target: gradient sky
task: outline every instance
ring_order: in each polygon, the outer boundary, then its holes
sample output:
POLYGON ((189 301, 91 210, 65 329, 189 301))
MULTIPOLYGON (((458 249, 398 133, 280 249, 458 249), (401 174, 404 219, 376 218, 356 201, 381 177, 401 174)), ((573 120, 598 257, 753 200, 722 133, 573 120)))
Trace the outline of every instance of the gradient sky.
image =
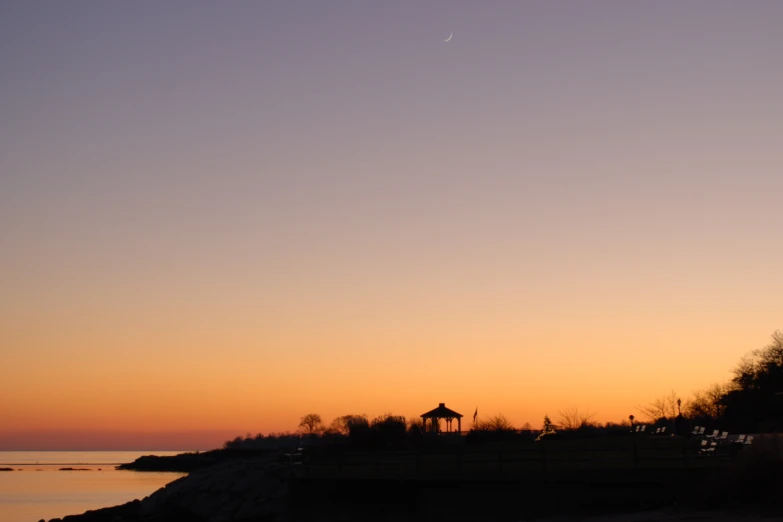
POLYGON ((89 439, 91 447, 189 447, 209 448, 238 433, 294 430, 302 414, 318 411, 326 421, 346 413, 418 415, 442 402, 466 415, 503 413, 518 426, 571 406, 596 413, 596 421, 620 421, 650 400, 675 390, 684 397, 714 382, 724 382, 742 354, 765 345, 772 331, 783 327, 783 218, 780 211, 783 188, 783 1, 592 2, 318 1, 237 2, 1 2, 0 13, 0 449, 55 447, 89 439))

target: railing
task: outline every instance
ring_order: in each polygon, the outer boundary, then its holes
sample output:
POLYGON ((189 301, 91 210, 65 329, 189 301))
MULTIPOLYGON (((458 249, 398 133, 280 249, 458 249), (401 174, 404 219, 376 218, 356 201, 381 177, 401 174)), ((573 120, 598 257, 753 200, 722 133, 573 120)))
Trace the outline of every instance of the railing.
POLYGON ((668 470, 704 467, 723 467, 728 464, 731 453, 730 445, 720 446, 708 454, 701 452, 699 447, 692 444, 644 444, 636 442, 631 444, 612 446, 589 444, 542 444, 534 446, 497 448, 461 445, 430 451, 370 452, 345 452, 329 455, 312 455, 301 468, 305 476, 331 478, 432 478, 445 479, 470 477, 491 479, 536 477, 564 473, 610 470, 668 470))

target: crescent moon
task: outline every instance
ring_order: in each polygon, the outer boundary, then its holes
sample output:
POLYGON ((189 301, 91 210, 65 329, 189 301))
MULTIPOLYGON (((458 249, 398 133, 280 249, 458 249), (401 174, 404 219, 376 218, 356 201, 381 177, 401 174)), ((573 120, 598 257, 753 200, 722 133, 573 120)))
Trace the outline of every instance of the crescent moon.
POLYGON ((453 35, 453 33, 450 33, 449 37, 446 39, 442 41, 447 42, 448 42, 452 39, 453 35))

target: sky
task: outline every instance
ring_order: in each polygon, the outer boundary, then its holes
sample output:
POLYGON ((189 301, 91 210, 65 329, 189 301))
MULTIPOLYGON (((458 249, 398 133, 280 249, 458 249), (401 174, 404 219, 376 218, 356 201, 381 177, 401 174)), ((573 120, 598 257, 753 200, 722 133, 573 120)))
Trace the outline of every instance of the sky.
POLYGON ((0 6, 0 449, 67 449, 79 445, 99 449, 209 449, 238 434, 295 430, 301 416, 393 413, 413 418, 443 402, 468 417, 502 413, 517 426, 575 407, 605 421, 621 422, 651 400, 675 390, 683 398, 711 384, 731 380, 731 370, 745 353, 764 346, 783 323, 783 221, 779 213, 783 183, 783 70, 781 66, 783 3, 774 1, 539 2, 375 1, 151 2, 44 2, 11 0, 0 6))

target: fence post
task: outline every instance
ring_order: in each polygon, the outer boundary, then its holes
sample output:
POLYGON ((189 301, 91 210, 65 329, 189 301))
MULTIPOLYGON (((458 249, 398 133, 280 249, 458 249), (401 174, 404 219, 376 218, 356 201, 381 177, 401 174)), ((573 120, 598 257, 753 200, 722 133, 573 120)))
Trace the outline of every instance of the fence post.
POLYGON ((637 444, 635 441, 633 444, 633 452, 634 466, 635 468, 639 468, 639 457, 637 444))
POLYGON ((338 454, 338 474, 342 476, 343 467, 344 455, 344 451, 340 451, 338 454))

